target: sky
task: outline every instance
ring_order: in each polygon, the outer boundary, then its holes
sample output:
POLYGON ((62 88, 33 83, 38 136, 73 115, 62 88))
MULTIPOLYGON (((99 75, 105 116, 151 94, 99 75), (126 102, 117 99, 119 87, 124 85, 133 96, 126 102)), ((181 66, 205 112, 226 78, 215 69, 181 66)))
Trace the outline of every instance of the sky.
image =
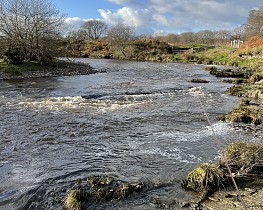
POLYGON ((67 16, 65 23, 70 26, 71 30, 78 30, 81 25, 87 20, 96 19, 103 20, 110 26, 120 23, 133 27, 138 34, 161 35, 171 33, 179 34, 185 32, 196 32, 202 30, 230 30, 238 27, 246 23, 249 11, 253 9, 258 9, 263 6, 263 0, 51 0, 55 7, 67 16))

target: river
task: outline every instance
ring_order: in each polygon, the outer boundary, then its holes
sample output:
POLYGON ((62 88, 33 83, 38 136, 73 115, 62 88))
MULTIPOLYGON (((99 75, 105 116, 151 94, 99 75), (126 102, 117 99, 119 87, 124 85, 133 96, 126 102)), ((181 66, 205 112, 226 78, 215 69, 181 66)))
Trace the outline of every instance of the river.
POLYGON ((111 60, 87 59, 76 59, 77 61, 86 62, 101 73, 79 76, 33 79, 21 81, 0 81, 0 184, 0 209, 10 210, 19 209, 62 209, 61 205, 55 202, 55 194, 63 193, 79 179, 83 179, 89 175, 113 175, 123 180, 135 182, 141 180, 147 180, 151 182, 160 184, 164 183, 163 187, 151 190, 141 195, 131 196, 124 201, 107 202, 94 205, 89 209, 121 209, 148 210, 161 208, 159 204, 164 203, 172 208, 177 208, 174 201, 191 199, 191 193, 187 193, 180 187, 179 180, 198 164, 215 160, 218 156, 220 149, 240 136, 244 139, 251 137, 239 131, 235 131, 229 124, 217 121, 217 117, 226 112, 239 103, 239 99, 224 93, 230 85, 204 71, 204 66, 191 64, 138 62, 111 60), (203 104, 216 135, 215 137, 199 103, 203 104), (207 79, 210 83, 192 83, 188 81, 194 78, 207 79))

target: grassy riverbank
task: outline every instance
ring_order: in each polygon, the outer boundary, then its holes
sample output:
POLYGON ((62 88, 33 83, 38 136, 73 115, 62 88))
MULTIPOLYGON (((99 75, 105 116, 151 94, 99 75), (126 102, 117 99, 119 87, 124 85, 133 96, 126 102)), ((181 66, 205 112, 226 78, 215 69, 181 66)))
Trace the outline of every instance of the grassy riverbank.
POLYGON ((30 71, 43 71, 44 67, 45 66, 41 66, 40 63, 36 62, 25 63, 20 65, 11 64, 5 63, 3 59, 0 59, 0 72, 3 73, 13 75, 20 75, 23 73, 21 72, 30 71))
POLYGON ((69 76, 82 75, 96 73, 96 72, 89 64, 77 63, 70 62, 58 60, 54 60, 47 64, 43 65, 37 62, 33 62, 21 64, 20 65, 8 64, 1 59, 0 60, 0 80, 24 79, 35 78, 46 77, 69 76))

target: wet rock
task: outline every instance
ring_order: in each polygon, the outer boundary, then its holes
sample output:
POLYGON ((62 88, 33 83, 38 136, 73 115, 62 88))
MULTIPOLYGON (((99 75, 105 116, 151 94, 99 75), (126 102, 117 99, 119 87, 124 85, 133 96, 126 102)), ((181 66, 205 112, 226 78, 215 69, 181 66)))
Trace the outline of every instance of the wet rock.
POLYGON ((225 198, 230 198, 237 197, 237 195, 235 194, 227 194, 226 193, 225 198))
POLYGON ((191 204, 188 202, 182 202, 180 206, 183 208, 187 208, 191 207, 191 204))
POLYGON ((261 104, 251 103, 251 101, 247 99, 242 99, 240 102, 240 106, 238 107, 233 108, 231 112, 228 113, 223 117, 220 119, 229 122, 248 123, 259 125, 263 123, 263 107, 261 104))
POLYGON ((210 69, 210 74, 215 75, 217 77, 225 77, 240 78, 244 78, 248 79, 253 73, 253 71, 251 70, 239 68, 235 69, 229 68, 225 69, 221 69, 213 68, 214 69, 210 69))
POLYGON ((217 67, 213 66, 207 66, 206 65, 205 70, 210 71, 217 71, 219 69, 217 67))
POLYGON ((116 180, 114 177, 106 176, 89 176, 86 183, 83 186, 83 183, 80 183, 68 192, 65 201, 64 205, 66 209, 71 210, 82 210, 84 206, 88 205, 88 203, 93 201, 98 202, 114 200, 121 200, 126 198, 136 192, 142 192, 146 187, 145 183, 141 182, 137 183, 133 183, 131 184, 120 180, 116 180))
POLYGON ((192 78, 190 82, 195 83, 208 83, 210 82, 204 79, 202 79, 194 78, 193 80, 192 78))

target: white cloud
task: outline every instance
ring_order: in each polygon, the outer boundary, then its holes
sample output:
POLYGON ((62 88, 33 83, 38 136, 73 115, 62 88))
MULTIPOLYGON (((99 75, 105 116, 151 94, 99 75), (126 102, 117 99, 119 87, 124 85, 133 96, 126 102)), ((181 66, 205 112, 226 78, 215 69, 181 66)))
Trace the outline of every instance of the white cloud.
POLYGON ((114 24, 120 22, 137 28, 139 32, 148 31, 148 32, 159 31, 175 32, 184 31, 194 31, 207 29, 211 30, 224 29, 229 29, 237 27, 245 23, 250 10, 258 7, 263 6, 262 0, 255 0, 251 1, 243 0, 238 1, 234 0, 158 0, 107 0, 114 3, 124 6, 115 12, 104 9, 99 10, 102 17, 107 23, 114 24))
POLYGON ((75 17, 71 18, 66 18, 65 21, 65 25, 67 29, 68 27, 68 30, 77 30, 82 26, 85 21, 86 21, 88 20, 77 18, 79 17, 75 17))
POLYGON ((136 29, 138 33, 143 33, 141 34, 149 33, 153 32, 151 28, 151 24, 154 19, 150 10, 146 9, 138 9, 138 10, 126 7, 123 7, 116 12, 114 13, 108 10, 106 10, 100 9, 99 11, 102 17, 105 22, 111 25, 114 25, 121 22, 136 29))
MULTIPOLYGON (((102 8, 98 11, 104 21, 110 25, 114 25, 118 23, 123 23, 132 27, 134 27, 139 34, 169 33, 176 33, 188 31, 196 31, 208 29, 208 30, 231 29, 238 27, 246 22, 249 11, 263 6, 262 0, 202 0, 106 0, 112 3, 119 5, 120 9, 112 11, 107 8, 102 8)), ((85 20, 78 18, 67 18, 65 23, 75 30, 81 26, 85 20)))

